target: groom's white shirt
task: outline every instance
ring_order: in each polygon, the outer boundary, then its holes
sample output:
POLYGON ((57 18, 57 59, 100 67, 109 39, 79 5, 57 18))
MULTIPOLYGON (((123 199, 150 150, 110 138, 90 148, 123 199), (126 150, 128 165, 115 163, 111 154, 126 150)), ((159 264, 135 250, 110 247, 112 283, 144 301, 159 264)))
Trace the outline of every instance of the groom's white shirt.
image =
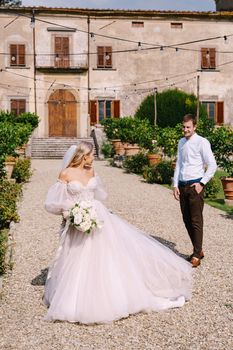
POLYGON ((173 181, 173 186, 178 188, 178 181, 186 181, 201 178, 201 183, 205 184, 212 178, 217 168, 217 165, 208 140, 195 133, 188 139, 184 137, 179 141, 178 146, 177 159, 175 171, 173 181))

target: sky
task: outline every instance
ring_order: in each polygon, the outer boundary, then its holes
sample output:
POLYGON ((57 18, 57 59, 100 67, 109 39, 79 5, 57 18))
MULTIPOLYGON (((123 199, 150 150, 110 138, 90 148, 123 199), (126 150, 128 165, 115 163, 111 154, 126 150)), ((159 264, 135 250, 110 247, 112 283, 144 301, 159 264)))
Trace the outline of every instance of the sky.
POLYGON ((22 6, 35 6, 58 7, 77 7, 84 8, 121 9, 134 9, 157 10, 175 10, 180 11, 184 10, 191 11, 215 11, 215 0, 22 0, 22 6))

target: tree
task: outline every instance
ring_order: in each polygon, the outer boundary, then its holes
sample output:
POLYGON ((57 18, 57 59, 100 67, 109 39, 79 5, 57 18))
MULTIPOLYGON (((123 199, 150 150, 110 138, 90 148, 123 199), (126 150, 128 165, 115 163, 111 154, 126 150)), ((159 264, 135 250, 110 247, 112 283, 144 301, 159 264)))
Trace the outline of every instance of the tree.
POLYGON ((11 7, 16 6, 14 7, 21 6, 22 2, 21 0, 0 0, 0 7, 11 7))
MULTIPOLYGON (((192 94, 187 94, 186 92, 175 89, 169 89, 157 94, 157 122, 158 126, 162 127, 166 127, 168 126, 173 127, 182 121, 184 115, 190 113, 194 115, 196 114, 197 102, 197 98, 192 94)), ((142 119, 148 119, 153 126, 154 120, 154 95, 149 95, 144 99, 139 107, 136 112, 135 117, 142 119)), ((207 115, 204 106, 200 105, 200 117, 203 117, 207 115)))

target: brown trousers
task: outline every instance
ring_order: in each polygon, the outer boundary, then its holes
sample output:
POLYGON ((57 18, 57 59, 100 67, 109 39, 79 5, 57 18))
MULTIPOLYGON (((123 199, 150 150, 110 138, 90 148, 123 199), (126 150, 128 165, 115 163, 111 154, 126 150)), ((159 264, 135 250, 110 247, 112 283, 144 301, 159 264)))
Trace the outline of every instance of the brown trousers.
POLYGON ((180 206, 183 217, 184 222, 192 243, 193 247, 193 253, 195 257, 200 258, 200 252, 202 251, 203 233, 203 216, 204 198, 203 200, 204 194, 204 188, 200 194, 197 193, 194 186, 186 185, 184 186, 179 186, 180 194, 180 206))

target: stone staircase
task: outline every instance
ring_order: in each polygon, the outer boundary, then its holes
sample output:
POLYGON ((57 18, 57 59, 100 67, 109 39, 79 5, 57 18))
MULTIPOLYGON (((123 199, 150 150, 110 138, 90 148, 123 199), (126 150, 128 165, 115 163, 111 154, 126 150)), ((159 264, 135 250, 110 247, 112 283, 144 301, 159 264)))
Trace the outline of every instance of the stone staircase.
MULTIPOLYGON (((31 142, 30 153, 30 154, 32 158, 46 159, 61 159, 64 155, 66 151, 70 146, 74 144, 78 144, 81 141, 88 141, 94 144, 92 138, 62 138, 51 137, 47 138, 32 138, 31 142)), ((95 150, 95 145, 94 148, 94 153, 96 153, 95 150)))

